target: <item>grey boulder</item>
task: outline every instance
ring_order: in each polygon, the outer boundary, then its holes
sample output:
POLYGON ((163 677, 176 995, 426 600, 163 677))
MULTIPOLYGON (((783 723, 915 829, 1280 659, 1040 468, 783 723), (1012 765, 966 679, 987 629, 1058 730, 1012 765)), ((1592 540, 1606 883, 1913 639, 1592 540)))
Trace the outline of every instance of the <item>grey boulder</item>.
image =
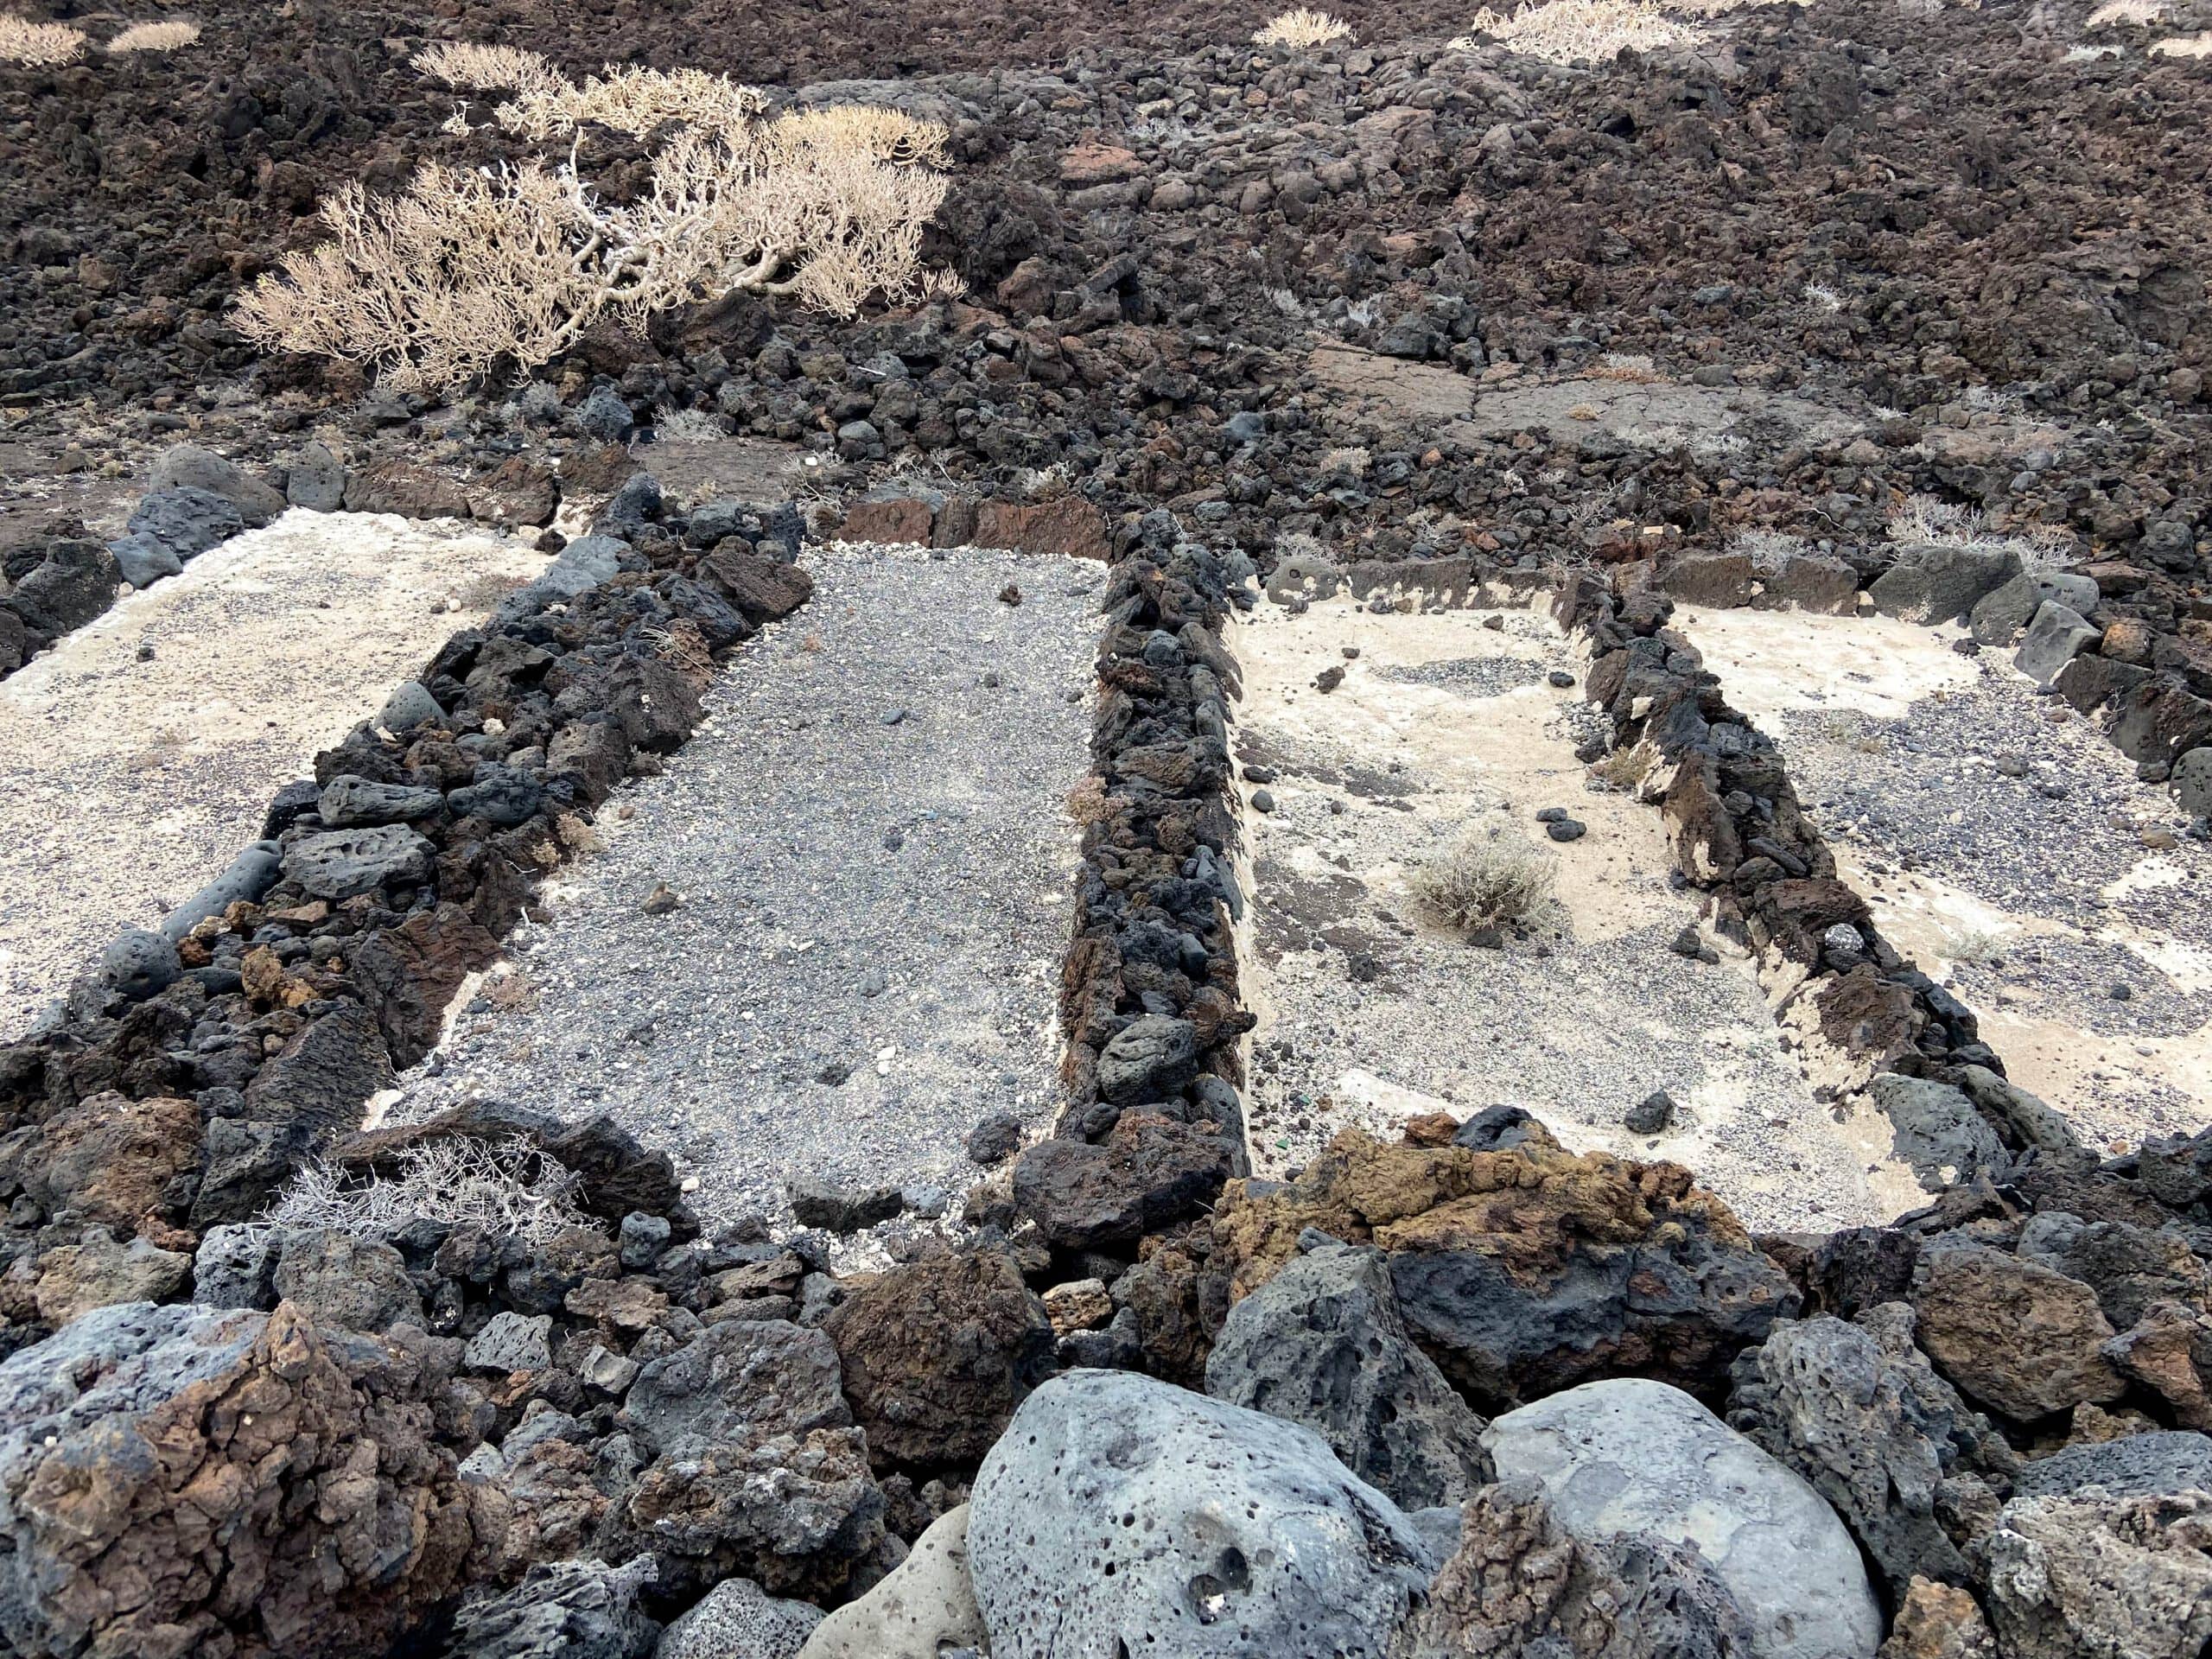
POLYGON ((970 1579, 967 1542, 969 1506, 963 1503, 947 1512, 924 1532, 905 1560, 879 1584, 823 1619, 798 1652, 798 1659, 939 1659, 964 1649, 981 1650, 988 1638, 970 1579))
POLYGON ((193 1301, 213 1307, 268 1310, 275 1306, 273 1277, 282 1243, 281 1234, 264 1224, 225 1223, 206 1229, 193 1258, 193 1301))
POLYGON ((628 1392, 626 1410, 630 1423, 656 1449, 671 1452, 696 1443, 734 1440, 751 1433, 804 1433, 815 1429, 847 1427, 853 1420, 842 1389, 842 1372, 836 1351, 828 1334, 785 1320, 731 1320, 713 1325, 678 1350, 645 1365, 628 1392))
POLYGON ((120 578, 136 589, 144 589, 157 581, 181 573, 182 561, 171 548, 144 535, 132 531, 108 543, 108 550, 115 561, 120 578))
POLYGON ((1964 1091, 1937 1081, 1883 1071, 1872 1077, 1866 1090, 1876 1105, 1891 1122, 1895 1154, 1911 1167, 1923 1189, 1938 1192, 1954 1181, 1970 1178, 1978 1169, 2001 1169, 2009 1161, 2001 1141, 1964 1091))
POLYGON ((1969 621, 1973 638, 1983 645, 2008 646, 2045 601, 2055 601, 2087 616, 2099 603, 2101 594, 2094 579, 2075 574, 2048 570, 2024 570, 1983 597, 1972 608, 1969 621))
POLYGON ((1097 1085, 1102 1097, 1114 1104, 1127 1105, 1171 1096, 1197 1074, 1198 1046, 1195 1027, 1190 1020, 1147 1014, 1137 1019, 1106 1043, 1096 1063, 1097 1085))
POLYGON ((1749 1617, 1758 1659, 1872 1659, 1883 1638, 1883 1622, 1856 1546, 1840 1520, 1807 1482, 1722 1423, 1688 1394, 1653 1380, 1624 1378, 1582 1384, 1495 1419, 1484 1437, 1501 1478, 1532 1478, 1542 1485, 1563 1528, 1580 1539, 1648 1532, 1671 1542, 1695 1544, 1749 1617))
POLYGON ((348 773, 334 777, 320 793, 317 811, 324 824, 333 830, 376 824, 398 823, 437 815, 444 804, 444 796, 436 789, 381 783, 348 773))
POLYGON ((337 512, 342 507, 346 478, 344 465, 326 445, 317 441, 306 445, 288 467, 286 498, 291 506, 322 512, 337 512))
POLYGON ((387 732, 399 734, 445 719, 445 713, 429 691, 417 682, 404 682, 388 696, 377 718, 376 724, 387 732))
POLYGON ((493 612, 493 628, 519 621, 550 606, 575 597, 607 582, 620 572, 621 556, 631 551, 628 543, 611 536, 590 535, 571 541, 539 575, 504 599, 493 612))
POLYGON ((464 1602, 453 1618, 451 1632, 442 1651, 444 1659, 645 1659, 653 1652, 662 1628, 638 1605, 639 1590, 655 1577, 652 1557, 640 1557, 625 1566, 581 1558, 534 1565, 514 1587, 464 1602))
POLYGON ((336 902, 393 883, 414 885, 428 880, 434 868, 434 848, 423 836, 403 826, 387 825, 337 830, 306 836, 288 849, 282 860, 283 874, 313 897, 336 902))
POLYGON ((57 639, 104 614, 113 605, 119 573, 114 556, 96 541, 69 539, 50 544, 44 560, 22 576, 8 599, 8 605, 32 631, 57 639))
POLYGON ((277 1296, 309 1310, 319 1324, 366 1332, 381 1332, 399 1323, 423 1327, 425 1322, 420 1297, 408 1274, 404 1260, 392 1245, 337 1229, 309 1228, 287 1232, 280 1247, 272 1281, 277 1296))
POLYGON ((2015 666, 2039 687, 2049 688, 2069 663, 2097 643, 2102 633, 2075 611, 2054 601, 2047 601, 2037 609, 2014 657, 2015 666))
POLYGON ((2177 802, 2183 810, 2197 817, 2212 817, 2212 747, 2202 747, 2184 752, 2173 765, 2171 778, 2177 802))
POLYGON ((238 507, 222 496, 201 488, 184 486, 156 489, 143 497, 126 524, 126 531, 169 550, 182 563, 188 563, 245 529, 245 522, 238 507))
POLYGON ((1879 613, 1919 623, 1944 623, 1968 613, 1981 599, 2018 575, 2021 567, 2018 554, 2008 548, 1942 543, 1925 543, 1906 548, 1892 568, 1870 584, 1867 591, 1879 613))
POLYGON ((2090 1492, 2017 1498, 2005 1505, 1996 1525, 1970 1552, 1985 1580, 1983 1603, 2005 1659, 2196 1659, 2212 1642, 2212 1494, 2123 1497, 2090 1492))
POLYGON ((1842 1516, 1883 1574, 1894 1600, 1915 1576, 1952 1584, 1965 1582, 1965 1560, 1940 1518, 1971 1491, 1965 1483, 1984 1471, 2006 1473, 2017 1461, 2002 1436, 1939 1376, 1912 1343, 1913 1316, 1903 1303, 1885 1303, 1867 1311, 1855 1325, 1828 1317, 1778 1323, 1765 1344, 1737 1357, 1728 1414, 1729 1424, 1803 1478, 1842 1516))
POLYGON ((669 1625, 655 1650, 655 1659, 794 1659, 824 1618, 822 1610, 806 1602, 771 1597, 751 1580, 741 1577, 722 1580, 702 1600, 669 1625))
POLYGON ((222 915, 232 903, 257 901, 276 882, 282 872, 282 861, 272 844, 257 842, 244 849, 224 871, 163 919, 160 931, 172 940, 182 940, 200 922, 222 915))
POLYGON ((470 1370, 499 1373, 543 1370, 551 1364, 550 1338, 552 1321, 551 1314, 523 1315, 510 1309, 499 1312, 467 1343, 462 1361, 470 1370))
POLYGON ((2179 1493, 2190 1490, 2212 1491, 2212 1437, 2197 1432, 2156 1430, 2136 1433, 2112 1441, 2069 1446, 2022 1465, 2013 1482, 2013 1494, 2019 1498, 2069 1494, 2095 1486, 2115 1497, 2179 1493))
POLYGON ((1381 1659, 1438 1566, 1430 1546, 1389 1497, 1351 1476, 1312 1431, 1130 1372, 1074 1370, 1045 1383, 1027 1399, 981 1466, 971 1497, 968 1538, 972 1582, 994 1653, 1033 1659, 1104 1659, 1150 1651, 1192 1659, 1263 1654, 1280 1659, 1381 1659))
POLYGON ((1206 1391, 1216 1398, 1301 1424, 1323 1436, 1348 1469, 1409 1510, 1462 1503, 1489 1478, 1489 1462, 1478 1440, 1484 1424, 1414 1343, 1396 1306, 1386 1257, 1373 1249, 1332 1243, 1309 1251, 1232 1307, 1206 1363, 1206 1391))
POLYGON ((99 960, 102 979, 115 990, 133 1001, 146 1001, 173 983, 183 971, 177 944, 165 935, 136 928, 125 930, 105 947, 99 960))
POLYGON ((286 506, 286 497, 270 486, 251 476, 238 465, 194 444, 179 444, 166 451, 156 464, 147 482, 149 492, 188 487, 217 496, 231 503, 248 527, 262 527, 281 513, 286 506))

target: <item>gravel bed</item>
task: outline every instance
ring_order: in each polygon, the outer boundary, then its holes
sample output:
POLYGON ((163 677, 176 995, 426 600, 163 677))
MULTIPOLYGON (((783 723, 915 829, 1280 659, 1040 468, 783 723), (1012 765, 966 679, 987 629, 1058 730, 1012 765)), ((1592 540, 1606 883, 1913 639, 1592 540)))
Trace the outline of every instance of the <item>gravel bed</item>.
POLYGON ((709 695, 707 723, 658 779, 629 787, 601 817, 605 851, 582 861, 551 898, 551 920, 513 937, 509 965, 464 1008, 447 1044, 406 1079, 392 1119, 420 1116, 474 1094, 524 1100, 573 1118, 603 1109, 684 1162, 695 1206, 711 1223, 752 1214, 787 1224, 786 1177, 955 1196, 969 1176, 962 1141, 978 1118, 1003 1110, 1042 1125, 1058 1107, 1056 1001, 1078 842, 1064 802, 1085 773, 1102 568, 1093 563, 991 553, 841 543, 807 554, 816 592, 805 607, 742 647, 709 695), (672 910, 648 901, 664 886, 678 899, 672 910))
POLYGON ((1781 741, 1802 798, 1892 937, 1992 1023, 1991 1040, 2010 1059, 2008 1041, 2073 1052, 2022 1056, 2041 1090, 2093 1137, 2116 1142, 2212 1122, 2212 853, 2162 787, 2145 782, 2094 724, 2037 690, 1999 650, 1963 660, 1950 649, 1956 632, 1867 620, 1726 613, 1691 619, 1688 631, 1721 676, 1723 690, 1781 741), (1802 666, 1794 675, 1745 667, 1757 640, 1780 626, 1795 630, 1802 666), (1910 688, 1906 698, 1868 693, 1885 682, 1910 688))
POLYGON ((20 1034, 120 928, 152 925, 226 865, 257 834, 274 790, 309 772, 314 755, 378 710, 395 684, 414 676, 447 636, 490 609, 502 594, 544 569, 545 558, 518 540, 385 516, 293 512, 200 555, 181 573, 130 596, 0 684, 0 1040, 20 1034))
POLYGON ((1671 948, 1698 920, 1698 896, 1675 889, 1660 814, 1592 780, 1573 754, 1586 729, 1579 689, 1551 689, 1548 672, 1577 666, 1566 641, 1541 618, 1509 613, 1509 630, 1484 629, 1469 614, 1375 618, 1339 604, 1294 619, 1265 613, 1236 641, 1248 689, 1240 753, 1272 770, 1272 810, 1251 815, 1256 861, 1246 985, 1262 1020, 1254 1037, 1251 1111, 1255 1164, 1271 1174, 1299 1166, 1348 1123, 1391 1135, 1408 1115, 1445 1107, 1462 1117, 1497 1103, 1526 1106, 1572 1147, 1688 1163, 1752 1226, 1776 1228, 1854 1224, 1884 1219, 1924 1199, 1890 1163, 1813 1096, 1746 961, 1699 962, 1671 948), (1554 899, 1491 947, 1469 944, 1431 918, 1408 887, 1407 874, 1471 831, 1517 837, 1554 867, 1554 899), (1660 1089, 1677 1103, 1675 1125, 1657 1135, 1629 1131, 1624 1115, 1660 1089), (1316 670, 1348 642, 1361 647, 1340 687, 1325 696, 1309 689, 1316 670), (1556 806, 1587 827, 1581 838, 1554 845, 1535 813, 1556 806))

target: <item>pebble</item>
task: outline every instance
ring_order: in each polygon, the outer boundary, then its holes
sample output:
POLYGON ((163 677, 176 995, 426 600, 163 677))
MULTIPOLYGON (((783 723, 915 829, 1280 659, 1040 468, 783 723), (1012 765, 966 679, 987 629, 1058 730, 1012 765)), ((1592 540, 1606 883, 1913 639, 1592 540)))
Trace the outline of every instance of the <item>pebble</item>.
POLYGON ((1554 842, 1567 843, 1578 840, 1586 833, 1586 825, 1580 821, 1570 818, 1563 818, 1547 823, 1547 835, 1554 842))
POLYGON ((1275 810, 1276 802, 1270 791, 1262 788, 1254 791, 1250 798, 1250 804, 1255 810, 1262 813, 1271 813, 1275 810))

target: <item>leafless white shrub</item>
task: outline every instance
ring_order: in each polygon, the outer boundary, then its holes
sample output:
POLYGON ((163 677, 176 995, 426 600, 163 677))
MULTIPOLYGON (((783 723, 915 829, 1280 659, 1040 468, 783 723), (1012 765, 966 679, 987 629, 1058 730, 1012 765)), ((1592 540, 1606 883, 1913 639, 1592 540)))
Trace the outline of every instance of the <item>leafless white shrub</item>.
POLYGON ((1351 26, 1331 15, 1309 8, 1297 8, 1279 14, 1253 35, 1253 43, 1262 46, 1277 46, 1293 49, 1311 49, 1351 36, 1351 26))
MULTIPOLYGON (((1627 48, 1645 52, 1692 43, 1700 38, 1700 31, 1675 19, 1646 0, 1552 0, 1507 17, 1485 8, 1471 20, 1475 35, 1488 35, 1516 53, 1562 64, 1606 63, 1627 48)), ((1454 48, 1466 48, 1477 44, 1472 35, 1451 41, 1454 48)))
POLYGON ((1415 897, 1450 925, 1465 932, 1525 917, 1550 895, 1554 872, 1553 861, 1516 833, 1495 831, 1470 833, 1443 853, 1408 871, 1408 881, 1415 897))
POLYGON ((506 358, 528 369, 551 358, 600 317, 611 314, 636 327, 654 312, 741 290, 793 296, 820 309, 850 316, 875 292, 899 301, 944 288, 920 273, 921 233, 944 197, 945 130, 893 111, 835 108, 763 118, 758 92, 700 73, 615 69, 576 88, 533 54, 505 48, 435 47, 417 62, 450 84, 517 92, 499 119, 533 136, 569 135, 568 161, 474 174, 428 165, 404 195, 373 200, 350 186, 324 206, 333 239, 262 280, 239 302, 240 327, 258 344, 372 365, 399 389, 449 389, 481 377, 506 358), (582 176, 583 125, 594 123, 639 135, 678 125, 655 152, 648 189, 627 206, 602 203, 582 176))
POLYGON ((72 62, 83 54, 87 41, 81 31, 63 24, 38 22, 11 14, 0 14, 0 62, 32 67, 53 67, 72 62))
POLYGON ((264 1219, 285 1228, 333 1228, 366 1236, 390 1237, 420 1219, 515 1236, 537 1245, 565 1228, 589 1224, 576 1203, 577 1177, 518 1135, 494 1144, 467 1136, 448 1136, 410 1146, 397 1156, 397 1174, 359 1179, 323 1160, 307 1165, 293 1178, 264 1219))
POLYGON ((182 20, 135 23, 110 39, 105 48, 110 54, 124 54, 139 52, 179 50, 196 43, 202 31, 199 23, 182 20))
POLYGON ((1765 527, 1755 527, 1739 531, 1733 539, 1732 550, 1750 557, 1754 572, 1762 576, 1771 576, 1780 572, 1789 559, 1803 552, 1807 544, 1802 537, 1765 527))
POLYGON ((657 435, 664 442, 692 442, 717 441, 729 435, 721 420, 710 412, 698 410, 677 410, 671 408, 658 411, 652 423, 657 435))

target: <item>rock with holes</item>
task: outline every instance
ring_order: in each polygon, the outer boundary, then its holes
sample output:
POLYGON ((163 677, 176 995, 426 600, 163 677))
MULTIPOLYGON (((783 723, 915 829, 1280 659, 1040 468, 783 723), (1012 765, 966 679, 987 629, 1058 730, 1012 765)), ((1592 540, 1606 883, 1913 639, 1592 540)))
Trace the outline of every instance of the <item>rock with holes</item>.
POLYGON ((1805 1481, 1721 1422, 1687 1393, 1643 1378, 1619 1378, 1567 1389, 1495 1420, 1485 1437, 1502 1479, 1530 1477, 1542 1484, 1563 1529, 1580 1539, 1646 1532, 1675 1543, 1694 1543, 1751 1619, 1753 1652, 1762 1659, 1872 1659, 1883 1637, 1882 1620, 1856 1546, 1836 1516, 1805 1481))
POLYGON ((1396 1306, 1386 1257, 1371 1249, 1332 1243, 1312 1249, 1234 1307, 1216 1341, 1205 1370, 1208 1394, 1301 1424, 1323 1435, 1348 1468, 1410 1510, 1463 1502, 1489 1475, 1478 1438, 1484 1423, 1414 1344, 1396 1306))
POLYGON ((1174 1654, 1179 1658, 1384 1659, 1396 1629, 1440 1566, 1433 1547, 1387 1497, 1349 1474, 1311 1430, 1131 1373, 1077 1370, 1034 1391, 981 1465, 971 1499, 968 1537, 971 1578, 994 1654, 1031 1659, 1112 1659, 1135 1653, 1174 1654))
POLYGON ((707 1597, 670 1624, 654 1651, 654 1659, 794 1659, 824 1618, 821 1610, 808 1603, 769 1596, 747 1578, 723 1580, 707 1597))
POLYGON ((2017 1498, 2005 1505, 1996 1525, 1970 1552, 1986 1585, 1983 1599, 2002 1654, 2012 1659, 2196 1659, 2212 1643, 2212 1496, 2201 1491, 2119 1499, 2093 1492, 2017 1498))

